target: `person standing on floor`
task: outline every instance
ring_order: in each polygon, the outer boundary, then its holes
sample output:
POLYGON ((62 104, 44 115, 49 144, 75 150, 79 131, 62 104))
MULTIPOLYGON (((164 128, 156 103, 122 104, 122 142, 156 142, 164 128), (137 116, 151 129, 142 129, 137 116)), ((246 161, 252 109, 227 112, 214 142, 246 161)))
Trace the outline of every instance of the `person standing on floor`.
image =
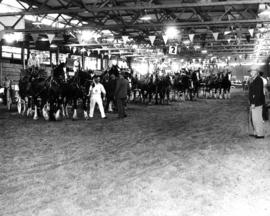
POLYGON ((113 112, 113 105, 115 110, 116 106, 116 105, 114 97, 114 93, 116 85, 116 78, 114 74, 112 74, 112 76, 111 74, 108 82, 107 85, 106 103, 105 110, 107 112, 113 112))
POLYGON ((123 73, 121 73, 120 72, 119 77, 116 82, 116 86, 114 94, 116 101, 118 113, 118 117, 121 118, 127 117, 126 113, 125 112, 125 105, 127 97, 128 92, 129 84, 128 80, 125 79, 123 73))
POLYGON ((251 136, 255 136, 257 138, 264 138, 264 132, 265 134, 264 127, 264 122, 262 116, 262 110, 263 106, 265 103, 264 86, 263 81, 260 76, 258 71, 256 70, 251 70, 250 72, 251 78, 251 82, 249 88, 249 102, 250 106, 249 125, 249 131, 251 136))
POLYGON ((106 95, 106 92, 103 85, 100 82, 100 77, 94 77, 94 79, 93 83, 90 87, 88 96, 90 96, 90 110, 89 117, 92 118, 93 118, 95 106, 97 102, 101 114, 101 118, 104 119, 106 119, 107 118, 104 111, 103 103, 102 98, 102 93, 104 99, 106 95))

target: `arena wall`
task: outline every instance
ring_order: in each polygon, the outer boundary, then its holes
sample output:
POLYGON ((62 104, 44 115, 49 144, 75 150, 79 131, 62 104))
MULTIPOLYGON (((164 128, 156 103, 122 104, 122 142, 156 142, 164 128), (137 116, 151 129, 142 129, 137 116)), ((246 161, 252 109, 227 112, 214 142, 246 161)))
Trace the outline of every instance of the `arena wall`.
POLYGON ((19 82, 20 76, 21 69, 23 69, 23 65, 21 64, 10 63, 10 60, 2 60, 0 63, 0 78, 1 84, 2 86, 6 76, 15 83, 19 82))

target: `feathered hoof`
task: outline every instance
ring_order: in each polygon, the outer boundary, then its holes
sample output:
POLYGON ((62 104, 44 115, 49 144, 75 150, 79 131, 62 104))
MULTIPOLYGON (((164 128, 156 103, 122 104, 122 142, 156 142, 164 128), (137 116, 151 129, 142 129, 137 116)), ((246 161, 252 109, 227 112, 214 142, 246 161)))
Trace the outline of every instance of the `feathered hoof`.
POLYGON ((55 120, 58 121, 61 119, 60 110, 59 110, 53 115, 55 116, 55 120))
POLYGON ((34 116, 33 119, 34 120, 38 120, 40 118, 38 116, 34 116))

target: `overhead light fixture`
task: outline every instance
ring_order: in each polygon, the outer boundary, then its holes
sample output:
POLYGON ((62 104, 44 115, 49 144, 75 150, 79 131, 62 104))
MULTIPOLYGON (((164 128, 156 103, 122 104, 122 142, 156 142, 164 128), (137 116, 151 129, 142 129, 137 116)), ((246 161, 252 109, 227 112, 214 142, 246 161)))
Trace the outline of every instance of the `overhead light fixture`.
POLYGON ((202 47, 199 45, 194 45, 194 49, 197 50, 198 50, 202 47))
POLYGON ((171 26, 167 28, 165 34, 169 39, 176 38, 179 33, 178 29, 175 27, 173 26, 171 26))
POLYGON ((151 20, 153 18, 149 15, 145 15, 141 17, 140 16, 140 20, 147 21, 151 20))
POLYGON ((189 40, 185 40, 184 39, 183 44, 188 45, 192 42, 189 40))
POLYGON ((52 44, 51 43, 50 48, 57 48, 57 45, 56 44, 52 44))
POLYGON ((202 50, 201 53, 203 54, 207 54, 207 50, 202 50))
POLYGON ((6 32, 5 34, 4 32, 3 38, 6 42, 10 44, 11 43, 15 42, 16 41, 22 40, 23 36, 23 34, 18 32, 6 32))
POLYGON ((31 24, 36 25, 41 25, 42 23, 38 18, 38 16, 36 16, 36 20, 31 24))
POLYGON ((145 9, 144 11, 141 15, 139 19, 144 21, 148 21, 152 19, 152 17, 148 14, 147 13, 145 9))
POLYGON ((48 41, 48 38, 43 37, 38 40, 40 41, 48 41))

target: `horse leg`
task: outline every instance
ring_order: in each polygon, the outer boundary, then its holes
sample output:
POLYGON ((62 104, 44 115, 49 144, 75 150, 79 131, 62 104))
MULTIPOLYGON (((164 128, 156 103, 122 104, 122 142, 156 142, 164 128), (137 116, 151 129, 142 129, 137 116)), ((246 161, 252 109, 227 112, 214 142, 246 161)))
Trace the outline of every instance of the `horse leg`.
POLYGON ((42 113, 45 120, 48 121, 49 119, 48 107, 48 103, 47 102, 43 104, 42 113))
POLYGON ((34 114, 33 118, 34 120, 38 120, 39 119, 38 114, 37 100, 37 98, 35 98, 33 99, 34 105, 34 114))
POLYGON ((73 111, 73 115, 72 119, 75 120, 79 119, 78 118, 77 111, 77 100, 75 99, 73 99, 73 109, 74 107, 73 111))
POLYGON ((64 101, 64 103, 62 109, 63 117, 68 118, 69 118, 68 102, 68 101, 67 97, 64 101))
POLYGON ((27 98, 27 116, 29 117, 32 113, 32 100, 29 96, 29 98, 27 98))
POLYGON ((62 100, 58 97, 56 100, 57 105, 56 106, 56 114, 55 112, 54 116, 56 120, 60 120, 61 116, 61 111, 60 107, 61 109, 62 100))
POLYGON ((64 102, 61 106, 62 114, 63 118, 67 118, 66 113, 65 106, 64 102))
POLYGON ((22 112, 22 100, 20 96, 18 96, 17 102, 17 106, 18 114, 21 114, 22 112))
MULTIPOLYGON (((84 112, 84 116, 85 120, 89 120, 89 116, 87 110, 87 98, 84 97, 82 103, 83 108, 84 112)), ((109 103, 109 101, 106 101, 106 103, 109 103)))
POLYGON ((227 92, 228 96, 227 94, 227 99, 230 99, 231 97, 230 87, 229 86, 227 90, 228 94, 227 92))
POLYGON ((170 95, 170 91, 168 90, 166 91, 167 101, 167 105, 169 105, 170 95))

